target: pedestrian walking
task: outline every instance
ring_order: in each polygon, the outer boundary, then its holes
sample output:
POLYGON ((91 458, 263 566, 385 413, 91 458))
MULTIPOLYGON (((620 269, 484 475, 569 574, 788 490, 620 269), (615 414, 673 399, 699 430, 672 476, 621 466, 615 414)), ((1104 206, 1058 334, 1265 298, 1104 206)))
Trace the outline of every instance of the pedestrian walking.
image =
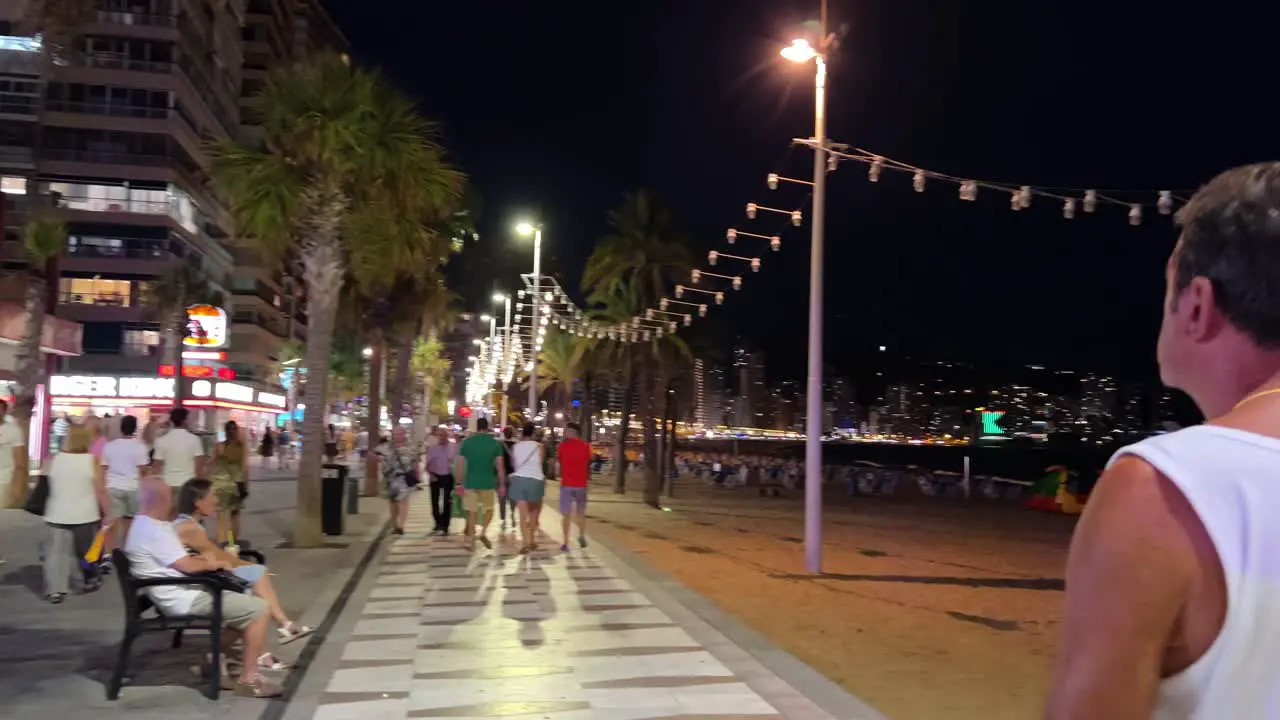
POLYGON ((591 446, 580 438, 581 431, 578 423, 569 423, 565 428, 565 439, 559 446, 557 453, 560 466, 560 483, 559 510, 562 516, 562 538, 561 551, 569 551, 571 521, 578 526, 578 543, 581 548, 586 548, 588 543, 585 534, 587 496, 590 474, 591 446))
POLYGON ((486 535, 488 527, 493 518, 495 504, 506 491, 506 453, 502 445, 489 431, 488 418, 478 418, 477 431, 461 442, 455 462, 455 473, 463 479, 463 502, 467 517, 465 533, 471 546, 478 540, 489 550, 493 547, 486 535))
POLYGON ((432 512, 435 524, 433 534, 444 536, 448 535, 452 511, 452 497, 455 481, 452 469, 459 445, 451 442, 447 429, 438 426, 432 433, 436 443, 428 448, 426 458, 426 469, 430 478, 430 497, 432 505, 432 512))

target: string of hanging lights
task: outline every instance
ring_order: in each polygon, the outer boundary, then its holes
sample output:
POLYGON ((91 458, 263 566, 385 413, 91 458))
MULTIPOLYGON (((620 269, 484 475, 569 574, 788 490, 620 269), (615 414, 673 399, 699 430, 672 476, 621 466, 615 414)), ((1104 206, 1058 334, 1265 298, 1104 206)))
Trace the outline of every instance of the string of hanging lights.
MULTIPOLYGON (((1102 190, 1094 188, 1070 188, 1039 186, 976 179, 930 170, 863 149, 837 143, 828 143, 828 172, 834 172, 842 162, 851 161, 866 164, 868 182, 879 183, 885 171, 910 175, 912 190, 921 194, 932 180, 957 186, 959 200, 972 202, 977 200, 980 188, 1007 195, 1013 212, 1031 208, 1033 198, 1040 197, 1060 202, 1064 219, 1074 219, 1078 212, 1094 214, 1103 206, 1115 206, 1127 210, 1129 225, 1140 226, 1147 210, 1153 209, 1160 215, 1172 215, 1177 204, 1185 204, 1192 191, 1182 190, 1102 190)), ((765 182, 771 190, 776 190, 782 182, 804 185, 813 183, 769 173, 765 182)), ((795 139, 795 144, 813 147, 812 139, 795 139)))

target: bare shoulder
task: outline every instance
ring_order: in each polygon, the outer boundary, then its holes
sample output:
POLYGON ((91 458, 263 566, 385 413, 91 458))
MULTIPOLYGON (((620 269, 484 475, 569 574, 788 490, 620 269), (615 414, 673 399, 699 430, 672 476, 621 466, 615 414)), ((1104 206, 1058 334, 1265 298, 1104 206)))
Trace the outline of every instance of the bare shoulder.
POLYGON ((1124 456, 1105 472, 1091 494, 1072 545, 1072 553, 1090 550, 1096 543, 1107 557, 1140 559, 1144 563, 1166 566, 1184 564, 1188 570, 1194 565, 1193 539, 1204 533, 1202 525, 1187 499, 1174 483, 1148 462, 1137 456, 1124 456), (1163 548, 1152 556, 1153 546, 1163 548))

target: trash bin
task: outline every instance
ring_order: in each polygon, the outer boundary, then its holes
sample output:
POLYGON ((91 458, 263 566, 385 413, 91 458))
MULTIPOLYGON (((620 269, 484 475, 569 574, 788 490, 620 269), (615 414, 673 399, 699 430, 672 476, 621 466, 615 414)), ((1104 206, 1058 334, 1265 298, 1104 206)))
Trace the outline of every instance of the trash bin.
POLYGON ((321 522, 322 532, 327 535, 342 535, 344 526, 343 509, 343 497, 347 479, 348 470, 345 465, 335 464, 323 464, 322 469, 321 510, 321 522))

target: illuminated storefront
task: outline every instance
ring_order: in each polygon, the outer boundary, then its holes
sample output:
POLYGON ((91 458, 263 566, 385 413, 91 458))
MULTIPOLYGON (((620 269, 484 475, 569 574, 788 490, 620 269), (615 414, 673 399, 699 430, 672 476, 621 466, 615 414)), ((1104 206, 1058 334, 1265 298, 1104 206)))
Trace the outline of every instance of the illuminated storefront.
MULTIPOLYGON (((173 377, 86 375, 54 375, 49 380, 54 412, 76 417, 92 414, 98 416, 127 414, 136 417, 143 426, 153 418, 163 416, 172 408, 177 379, 173 377)), ((184 377, 184 404, 194 414, 189 424, 192 430, 219 431, 225 421, 234 420, 244 428, 258 428, 274 424, 276 416, 285 409, 287 401, 283 394, 244 383, 184 377)))

